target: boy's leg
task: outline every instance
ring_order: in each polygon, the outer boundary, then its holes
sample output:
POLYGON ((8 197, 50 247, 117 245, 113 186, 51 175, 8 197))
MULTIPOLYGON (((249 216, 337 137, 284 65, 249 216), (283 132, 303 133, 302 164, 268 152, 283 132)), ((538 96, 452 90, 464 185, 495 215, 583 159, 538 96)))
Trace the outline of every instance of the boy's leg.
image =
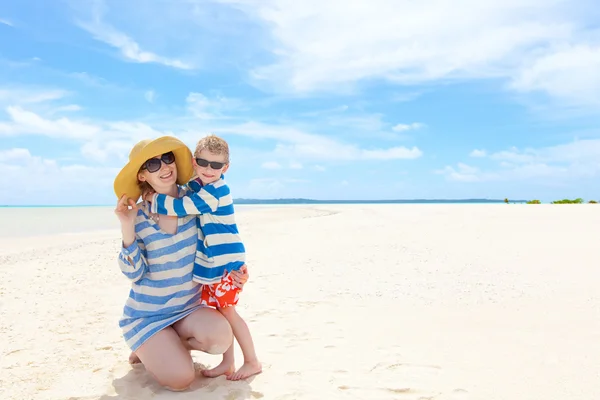
POLYGON ((235 371, 234 348, 234 342, 226 351, 223 355, 223 359, 219 365, 211 369, 203 370, 202 372, 203 376, 212 378, 224 375, 228 377, 232 375, 235 371))
MULTIPOLYGON (((237 312, 234 305, 233 305, 218 309, 224 315, 231 325, 234 335, 240 346, 244 356, 244 365, 226 379, 237 380, 245 379, 251 376, 262 372, 262 366, 257 357, 256 354, 253 341, 248 327, 244 320, 237 312)), ((229 350, 233 351, 233 344, 229 350)))

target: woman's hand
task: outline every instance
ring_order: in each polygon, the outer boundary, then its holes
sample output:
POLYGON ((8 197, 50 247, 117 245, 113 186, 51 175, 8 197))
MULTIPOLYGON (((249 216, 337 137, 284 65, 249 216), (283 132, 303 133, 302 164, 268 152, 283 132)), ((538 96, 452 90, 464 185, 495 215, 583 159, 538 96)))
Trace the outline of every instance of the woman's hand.
MULTIPOLYGON (((240 289, 241 290, 243 290, 243 287, 248 280, 249 278, 248 268, 247 267, 245 263, 238 271, 233 271, 229 274, 232 278, 234 285, 240 289)), ((227 273, 227 271, 225 271, 225 276, 227 273)))
POLYGON ((127 197, 127 195, 123 195, 119 200, 116 207, 115 212, 122 226, 130 226, 134 225, 136 214, 137 216, 137 210, 138 208, 134 200, 127 197))
POLYGON ((135 240, 135 220, 138 210, 138 208, 134 200, 130 199, 124 194, 119 200, 116 207, 115 212, 121 224, 123 244, 124 247, 129 247, 135 240))

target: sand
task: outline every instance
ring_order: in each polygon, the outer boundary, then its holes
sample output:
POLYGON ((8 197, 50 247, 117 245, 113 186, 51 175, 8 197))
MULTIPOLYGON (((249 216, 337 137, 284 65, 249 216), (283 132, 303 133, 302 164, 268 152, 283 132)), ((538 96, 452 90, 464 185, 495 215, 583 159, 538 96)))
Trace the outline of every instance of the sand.
MULTIPOLYGON (((600 296, 596 230, 600 223, 600 208, 596 205, 317 205, 259 209, 239 214, 238 221, 247 246, 251 275, 238 308, 249 323, 265 372, 243 383, 199 377, 188 392, 173 393, 159 387, 140 365, 132 368, 127 362, 128 352, 117 323, 129 288, 116 263, 120 237, 114 229, 37 238, 3 237, 0 242, 0 399, 183 399, 290 399, 364 399, 591 400, 600 398, 600 296)), ((198 369, 214 366, 221 358, 194 352, 198 369)), ((242 353, 236 348, 238 363, 242 353)))

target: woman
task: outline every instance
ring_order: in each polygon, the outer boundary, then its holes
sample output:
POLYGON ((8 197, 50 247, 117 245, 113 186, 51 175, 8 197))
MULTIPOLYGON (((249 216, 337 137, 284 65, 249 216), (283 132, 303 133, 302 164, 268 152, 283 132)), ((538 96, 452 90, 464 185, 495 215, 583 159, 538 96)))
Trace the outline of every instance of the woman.
MULTIPOLYGON (((185 390, 196 377, 190 350, 197 350, 212 354, 223 354, 233 342, 232 330, 226 319, 215 309, 199 305, 200 286, 191 280, 199 229, 195 215, 178 218, 150 214, 146 202, 135 204, 144 190, 152 190, 158 193, 181 197, 187 188, 179 186, 189 181, 193 174, 192 154, 185 144, 175 138, 167 136, 152 140, 144 140, 136 144, 130 153, 128 163, 118 174, 114 183, 114 190, 119 199, 115 212, 121 222, 122 246, 119 257, 119 264, 122 272, 131 282, 132 288, 124 308, 124 313, 119 323, 125 340, 133 353, 129 360, 133 362, 137 357, 160 384, 171 390, 185 390)), ((241 288, 249 277, 245 266, 241 273, 232 272, 236 285, 241 288)))

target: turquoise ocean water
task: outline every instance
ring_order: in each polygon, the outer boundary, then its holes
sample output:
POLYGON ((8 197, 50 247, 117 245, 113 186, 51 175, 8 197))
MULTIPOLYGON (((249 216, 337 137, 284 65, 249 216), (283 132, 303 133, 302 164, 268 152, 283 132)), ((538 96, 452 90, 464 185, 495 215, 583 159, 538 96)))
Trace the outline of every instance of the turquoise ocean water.
MULTIPOLYGON (((66 233, 79 233, 103 230, 119 230, 118 220, 114 214, 114 205, 106 206, 83 206, 79 205, 63 206, 32 206, 0 206, 0 220, 4 229, 0 229, 0 238, 38 236, 66 233)), ((405 204, 503 204, 502 200, 405 200, 383 201, 321 201, 297 199, 285 200, 250 200, 240 199, 235 201, 236 207, 236 212, 246 212, 256 209, 263 209, 273 207, 299 206, 306 205, 347 204, 396 204, 400 205, 405 204)))

